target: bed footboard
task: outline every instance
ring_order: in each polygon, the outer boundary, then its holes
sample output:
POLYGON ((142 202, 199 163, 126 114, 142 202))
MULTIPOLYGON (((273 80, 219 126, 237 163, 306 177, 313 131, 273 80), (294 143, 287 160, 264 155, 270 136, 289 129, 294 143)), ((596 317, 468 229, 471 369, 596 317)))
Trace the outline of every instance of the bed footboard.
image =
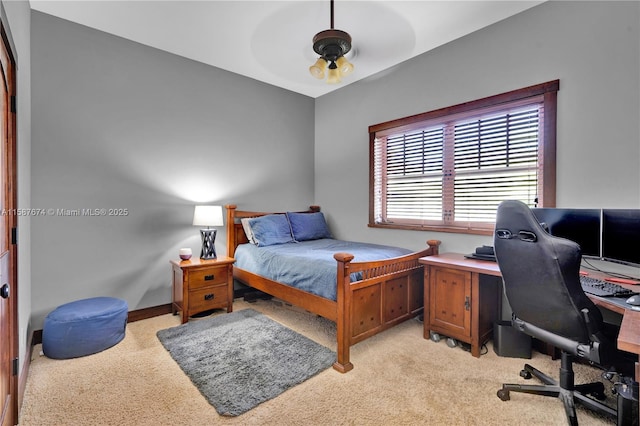
POLYGON ((354 256, 346 252, 333 255, 337 262, 337 359, 333 368, 343 373, 353 369, 350 359, 350 346, 417 315, 423 311, 423 279, 424 275, 422 265, 417 261, 421 257, 438 254, 440 240, 428 240, 428 249, 402 257, 370 262, 352 262, 354 256), (351 282, 351 273, 361 273, 362 280, 351 282))

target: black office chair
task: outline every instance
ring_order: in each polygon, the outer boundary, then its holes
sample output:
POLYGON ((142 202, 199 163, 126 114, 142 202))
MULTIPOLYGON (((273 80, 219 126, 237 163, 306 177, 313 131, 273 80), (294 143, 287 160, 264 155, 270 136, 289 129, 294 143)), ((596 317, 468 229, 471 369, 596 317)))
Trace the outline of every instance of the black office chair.
POLYGON ((526 363, 520 375, 526 379, 536 376, 544 385, 506 384, 498 391, 498 397, 505 402, 510 399, 509 392, 520 392, 557 397, 563 401, 568 421, 572 425, 578 425, 575 409, 575 401, 604 415, 618 420, 618 424, 632 424, 634 414, 631 409, 633 402, 619 401, 616 410, 589 396, 605 400, 604 384, 600 382, 578 385, 574 384, 573 360, 577 357, 606 370, 608 378, 617 377, 619 382, 632 385, 634 381, 614 371, 611 366, 618 364, 628 367, 629 362, 619 362, 625 358, 619 358, 614 335, 609 337, 600 311, 582 290, 579 278, 581 255, 579 246, 571 241, 549 235, 542 227, 526 204, 519 201, 505 201, 498 207, 494 239, 494 249, 503 279, 506 298, 512 310, 512 325, 524 333, 558 348, 561 352, 560 378, 559 383, 526 363))

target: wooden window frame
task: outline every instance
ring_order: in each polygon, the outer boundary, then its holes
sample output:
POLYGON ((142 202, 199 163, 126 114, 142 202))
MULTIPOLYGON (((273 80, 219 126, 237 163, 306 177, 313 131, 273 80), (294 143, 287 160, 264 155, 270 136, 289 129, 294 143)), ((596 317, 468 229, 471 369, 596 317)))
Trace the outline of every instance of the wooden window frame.
POLYGON ((559 89, 559 79, 496 95, 411 116, 376 124, 369 127, 369 182, 369 227, 462 233, 469 234, 492 235, 493 230, 485 228, 464 227, 424 224, 419 225, 375 222, 375 194, 374 153, 376 134, 381 133, 402 132, 420 128, 422 124, 427 122, 442 121, 454 115, 466 115, 471 116, 476 111, 508 105, 520 101, 541 97, 544 110, 544 118, 540 138, 542 146, 541 154, 539 158, 540 166, 538 173, 543 182, 538 198, 538 207, 555 207, 556 199, 556 147, 557 93, 559 89))

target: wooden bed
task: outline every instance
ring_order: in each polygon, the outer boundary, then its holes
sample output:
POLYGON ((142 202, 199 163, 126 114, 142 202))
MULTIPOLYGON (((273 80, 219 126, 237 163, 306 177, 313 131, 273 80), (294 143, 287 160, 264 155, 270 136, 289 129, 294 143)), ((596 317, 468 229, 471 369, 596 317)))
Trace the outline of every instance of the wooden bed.
MULTIPOLYGON (((437 254, 440 241, 429 239, 427 249, 396 258, 366 262, 352 262, 354 256, 348 253, 337 253, 333 256, 337 262, 337 301, 330 300, 266 278, 236 267, 232 270, 234 278, 245 284, 289 303, 336 322, 337 330, 337 358, 333 366, 339 372, 346 373, 352 369, 353 365, 350 361, 350 346, 417 315, 423 311, 423 267, 417 260, 422 257, 437 254), (351 282, 350 273, 362 272, 363 280, 351 282)), ((226 205, 227 213, 227 251, 229 257, 234 257, 236 246, 249 242, 239 219, 263 216, 274 212, 239 211, 236 205, 226 205)), ((320 206, 312 206, 305 213, 320 212, 320 206)))

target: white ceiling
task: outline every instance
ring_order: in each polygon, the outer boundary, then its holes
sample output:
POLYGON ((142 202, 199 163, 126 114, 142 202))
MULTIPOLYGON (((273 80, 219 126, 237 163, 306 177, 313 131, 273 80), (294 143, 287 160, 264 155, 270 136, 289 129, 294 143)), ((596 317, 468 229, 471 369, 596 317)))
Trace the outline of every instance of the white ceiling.
POLYGON ((544 1, 493 1, 473 0, 469 1, 335 0, 334 7, 335 28, 347 31, 353 38, 353 53, 346 55, 355 66, 354 72, 337 85, 330 85, 311 76, 307 69, 318 58, 312 49, 312 39, 315 34, 330 27, 330 0, 252 1, 248 0, 154 1, 106 1, 94 0, 74 1, 32 0, 30 4, 33 9, 245 76, 315 98, 353 82, 390 68, 399 63, 534 6, 544 1))

